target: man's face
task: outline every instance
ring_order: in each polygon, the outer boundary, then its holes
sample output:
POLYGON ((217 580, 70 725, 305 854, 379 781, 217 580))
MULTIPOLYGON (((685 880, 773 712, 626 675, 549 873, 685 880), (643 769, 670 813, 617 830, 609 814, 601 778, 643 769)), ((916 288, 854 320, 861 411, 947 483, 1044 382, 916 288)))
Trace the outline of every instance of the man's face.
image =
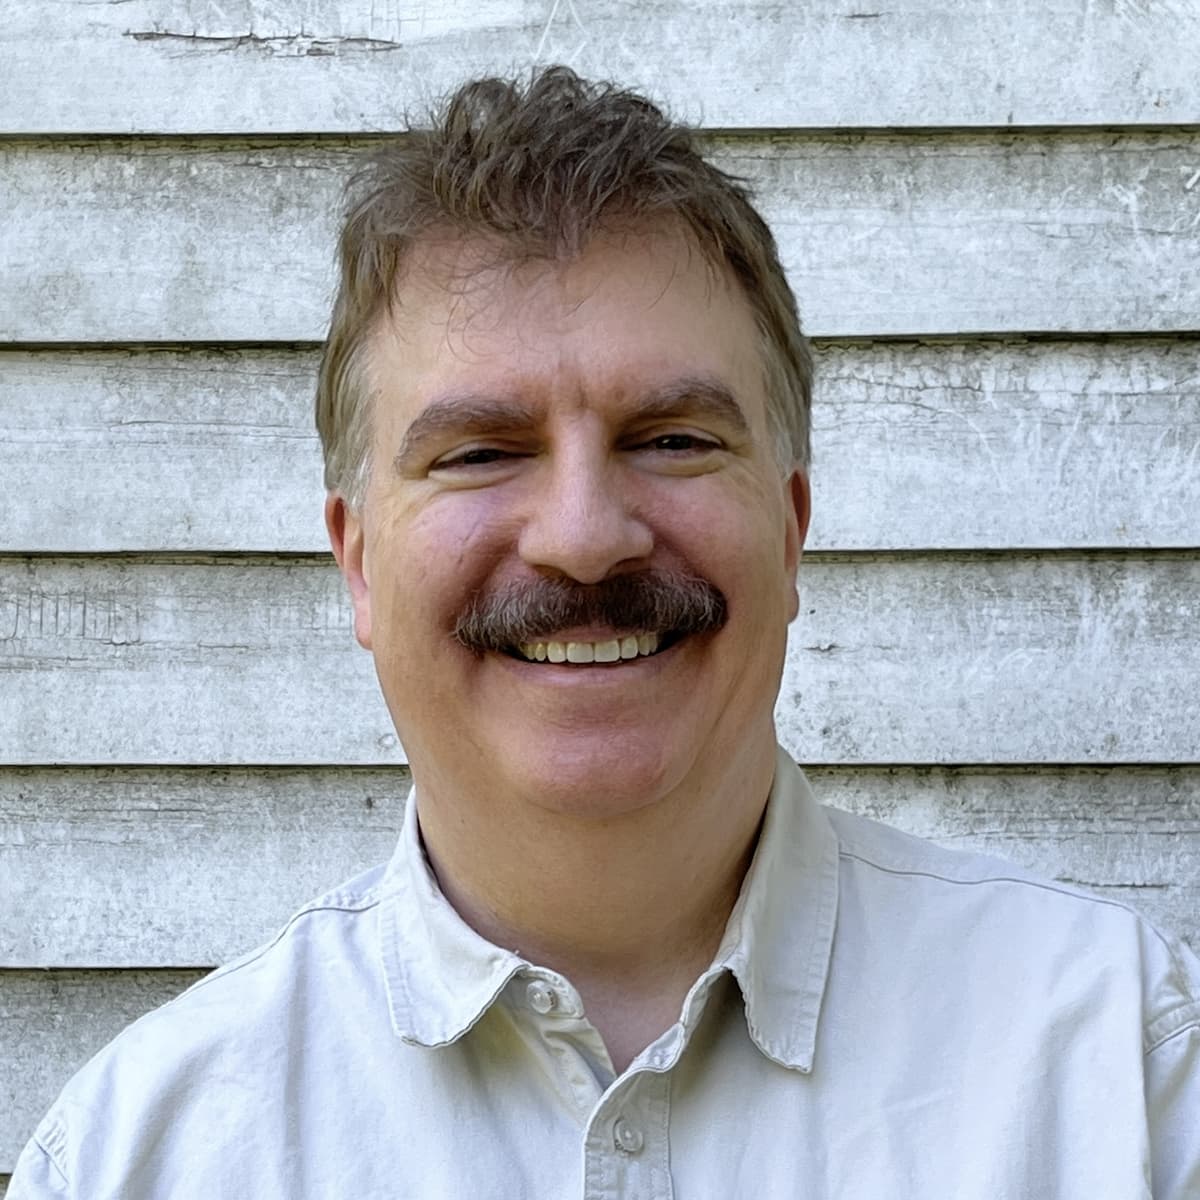
POLYGON ((335 549, 353 592, 357 640, 373 652, 381 685, 419 785, 487 779, 549 809, 610 816, 653 802, 677 787, 719 777, 736 760, 773 752, 772 711, 782 668, 786 626, 797 610, 795 577, 807 519, 807 488, 802 478, 781 476, 768 432, 760 343, 748 302, 678 231, 662 226, 637 234, 599 236, 571 263, 495 267, 471 244, 425 248, 410 265, 394 311, 373 337, 368 374, 373 394, 373 466, 365 503, 356 517, 332 499, 328 510, 335 549), (660 627, 643 611, 635 628, 607 605, 566 627, 546 628, 530 598, 596 596, 615 580, 636 585, 648 575, 705 581, 724 598, 724 611, 706 633, 660 627), (534 623, 528 642, 482 650, 455 635, 473 606, 495 632, 492 600, 514 593, 508 613, 534 623))

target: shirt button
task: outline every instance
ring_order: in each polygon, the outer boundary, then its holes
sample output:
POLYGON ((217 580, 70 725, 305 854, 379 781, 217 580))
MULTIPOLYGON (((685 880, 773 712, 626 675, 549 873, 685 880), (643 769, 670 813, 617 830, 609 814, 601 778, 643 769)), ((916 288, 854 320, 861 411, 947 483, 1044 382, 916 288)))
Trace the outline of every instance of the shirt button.
POLYGON ((642 1149, 644 1142, 643 1136, 640 1130, 622 1117, 615 1122, 613 1131, 615 1147, 624 1154, 635 1155, 642 1149))
POLYGON ((558 1005, 558 998, 556 992, 544 982, 540 980, 536 980, 528 984, 526 994, 529 1005, 536 1012, 542 1015, 546 1015, 553 1011, 558 1005))

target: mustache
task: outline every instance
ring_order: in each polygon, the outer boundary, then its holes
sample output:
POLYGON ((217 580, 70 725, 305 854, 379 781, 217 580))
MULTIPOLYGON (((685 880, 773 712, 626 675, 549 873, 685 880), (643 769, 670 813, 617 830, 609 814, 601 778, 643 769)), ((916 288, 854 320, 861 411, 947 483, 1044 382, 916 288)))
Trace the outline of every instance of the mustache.
POLYGON ((619 633, 672 632, 682 634, 703 633, 720 629, 727 620, 727 600, 717 587, 701 577, 682 572, 651 570, 613 577, 594 584, 580 584, 570 580, 544 578, 507 585, 491 593, 476 593, 456 622, 454 635, 462 645, 476 652, 505 651, 523 643, 551 640, 553 634, 572 626, 604 625, 619 633))

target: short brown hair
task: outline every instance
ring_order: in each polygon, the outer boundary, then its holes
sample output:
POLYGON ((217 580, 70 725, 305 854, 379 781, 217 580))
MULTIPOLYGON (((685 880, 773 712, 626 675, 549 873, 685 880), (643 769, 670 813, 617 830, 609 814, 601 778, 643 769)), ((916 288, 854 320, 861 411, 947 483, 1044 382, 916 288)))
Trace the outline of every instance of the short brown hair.
POLYGON ((681 221, 712 263, 731 270, 753 308, 763 340, 768 412, 781 469, 808 465, 812 358, 771 232, 751 203, 745 183, 702 159, 693 131, 673 122, 645 98, 610 84, 584 81, 566 67, 551 67, 534 73, 526 85, 493 77, 465 84, 435 113, 430 128, 412 132, 372 154, 351 182, 349 206, 339 245, 340 281, 319 375, 315 417, 325 453, 325 486, 359 507, 369 472, 370 438, 363 351, 375 321, 393 299, 399 275, 416 241, 433 230, 499 239, 518 257, 565 260, 579 254, 590 236, 607 223, 667 216, 681 221))

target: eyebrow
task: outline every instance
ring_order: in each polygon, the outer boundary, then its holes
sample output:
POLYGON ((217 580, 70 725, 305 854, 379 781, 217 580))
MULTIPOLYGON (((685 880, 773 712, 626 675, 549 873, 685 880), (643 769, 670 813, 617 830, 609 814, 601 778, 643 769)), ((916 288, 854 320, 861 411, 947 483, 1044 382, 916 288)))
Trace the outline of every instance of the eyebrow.
POLYGON ((512 398, 468 393, 443 396, 429 404, 413 421, 406 431, 393 461, 394 467, 399 474, 418 455, 423 445, 449 434, 479 437, 505 432, 522 431, 534 428, 538 422, 538 414, 532 408, 512 398))
MULTIPOLYGON (((448 434, 473 437, 527 431, 536 427, 543 418, 538 410, 514 398, 475 393, 453 393, 434 400, 416 417, 406 431, 393 461, 394 469, 400 474, 418 457, 423 446, 448 434)), ((707 416, 721 421, 742 437, 750 437, 751 431, 745 413, 730 389, 718 377, 705 374, 679 377, 642 393, 627 415, 630 419, 653 420, 692 415, 707 416)))
POLYGON ((704 374, 680 377, 643 394, 631 415, 641 420, 696 415, 714 418, 724 423, 741 437, 751 437, 751 430, 747 417, 731 390, 716 376, 704 374))

